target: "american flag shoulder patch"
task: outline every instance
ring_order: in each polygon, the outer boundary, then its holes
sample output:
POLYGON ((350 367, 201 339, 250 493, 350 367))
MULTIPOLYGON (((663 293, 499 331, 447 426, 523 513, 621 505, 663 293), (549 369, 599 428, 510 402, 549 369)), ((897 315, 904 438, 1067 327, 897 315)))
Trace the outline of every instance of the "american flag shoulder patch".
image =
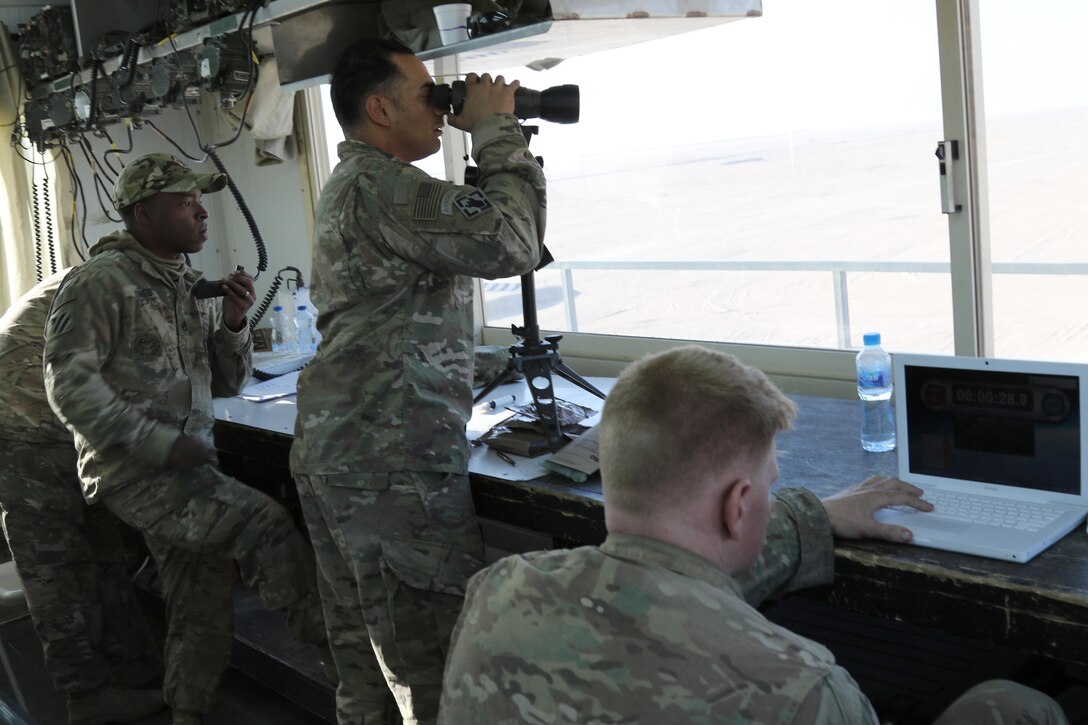
POLYGON ((443 189, 442 185, 436 182, 423 182, 417 187, 411 219, 419 221, 430 221, 436 218, 443 189))

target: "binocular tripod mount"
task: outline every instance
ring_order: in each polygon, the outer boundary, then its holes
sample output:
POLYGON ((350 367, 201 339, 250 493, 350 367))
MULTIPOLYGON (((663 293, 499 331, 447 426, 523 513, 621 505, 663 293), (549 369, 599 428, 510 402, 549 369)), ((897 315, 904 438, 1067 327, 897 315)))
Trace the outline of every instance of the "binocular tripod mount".
POLYGON ((533 271, 521 276, 521 288, 524 324, 520 327, 512 324, 511 331, 520 340, 509 348, 511 355, 506 370, 479 393, 473 401, 478 402, 486 397, 494 388, 508 381, 517 373, 524 374, 534 401, 537 414, 545 433, 544 438, 530 447, 530 454, 542 453, 546 448, 554 453, 566 443, 559 420, 552 379, 553 372, 603 400, 607 396, 562 362, 558 345, 562 335, 554 335, 541 339, 536 310, 535 279, 533 271))

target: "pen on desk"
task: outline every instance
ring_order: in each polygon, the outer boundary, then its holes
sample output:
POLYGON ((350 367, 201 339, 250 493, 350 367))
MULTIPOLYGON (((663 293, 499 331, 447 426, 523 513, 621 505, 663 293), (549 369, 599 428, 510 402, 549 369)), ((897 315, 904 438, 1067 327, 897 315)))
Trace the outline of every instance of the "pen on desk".
POLYGON ((494 399, 480 403, 474 406, 473 412, 488 412, 517 401, 517 396, 513 394, 498 397, 494 399))
POLYGON ((516 461, 510 456, 504 452, 497 450, 496 449, 496 453, 500 459, 506 462, 512 466, 516 467, 517 465, 516 461))

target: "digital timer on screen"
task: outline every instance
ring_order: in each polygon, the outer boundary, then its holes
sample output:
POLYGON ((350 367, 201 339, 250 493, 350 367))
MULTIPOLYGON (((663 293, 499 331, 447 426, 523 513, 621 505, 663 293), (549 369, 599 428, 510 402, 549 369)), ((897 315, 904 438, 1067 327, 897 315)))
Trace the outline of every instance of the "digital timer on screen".
POLYGON ((1021 389, 1002 386, 989 386, 973 384, 952 384, 952 395, 954 403, 1024 411, 1032 411, 1034 407, 1034 397, 1032 389, 1021 389))

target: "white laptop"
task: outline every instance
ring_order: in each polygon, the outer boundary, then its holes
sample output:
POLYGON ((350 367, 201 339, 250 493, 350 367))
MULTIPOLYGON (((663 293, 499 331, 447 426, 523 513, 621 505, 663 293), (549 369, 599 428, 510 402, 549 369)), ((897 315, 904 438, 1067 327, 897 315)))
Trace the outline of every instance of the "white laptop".
POLYGON ((917 545, 1025 563, 1078 526, 1088 513, 1088 429, 1083 418, 1088 410, 1088 365, 963 357, 898 354, 893 359, 897 424, 898 477, 923 489, 936 508, 930 513, 888 508, 877 513, 878 520, 910 527, 917 545))

